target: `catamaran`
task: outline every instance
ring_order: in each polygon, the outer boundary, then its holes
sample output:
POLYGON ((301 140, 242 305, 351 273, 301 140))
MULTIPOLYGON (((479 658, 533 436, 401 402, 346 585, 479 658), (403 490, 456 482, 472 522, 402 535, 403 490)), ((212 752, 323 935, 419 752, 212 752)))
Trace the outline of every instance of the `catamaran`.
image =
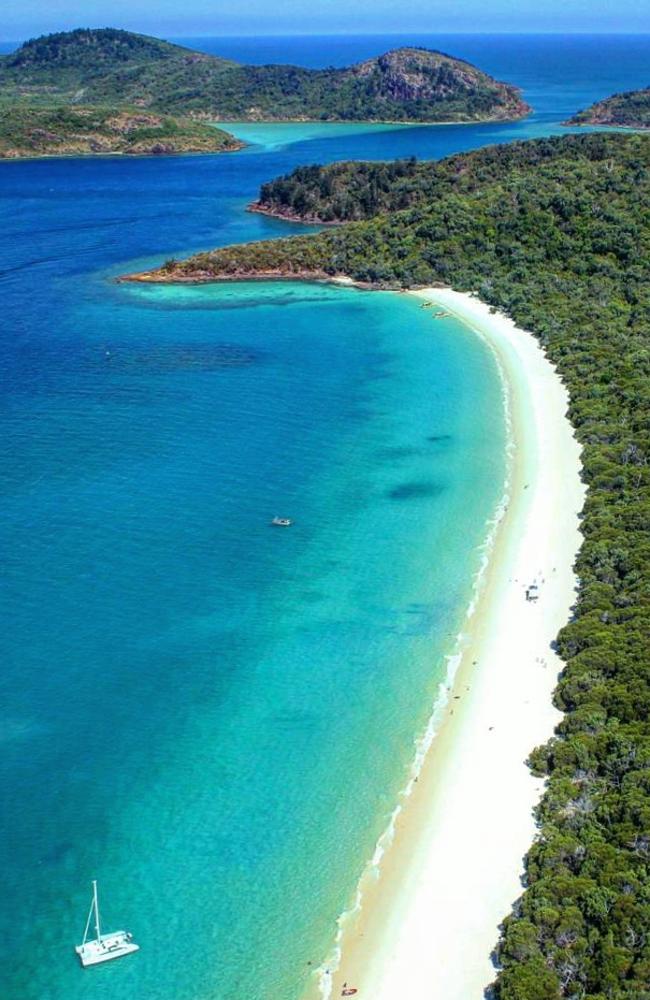
POLYGON ((98 902, 97 880, 92 880, 93 892, 91 904, 85 928, 82 944, 74 947, 83 967, 90 966, 123 956, 139 950, 139 946, 133 942, 131 933, 121 930, 106 934, 101 932, 98 902), (89 932, 93 915, 96 937, 88 939, 89 932))

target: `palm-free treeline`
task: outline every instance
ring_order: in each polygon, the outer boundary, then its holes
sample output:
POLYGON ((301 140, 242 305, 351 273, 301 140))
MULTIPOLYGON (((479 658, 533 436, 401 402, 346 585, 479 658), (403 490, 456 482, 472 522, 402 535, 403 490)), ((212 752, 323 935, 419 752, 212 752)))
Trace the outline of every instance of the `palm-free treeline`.
POLYGON ((462 121, 513 120, 530 112, 517 87, 497 80, 463 60, 436 51, 406 46, 346 68, 311 69, 287 65, 249 66, 145 36, 112 28, 94 29, 82 28, 29 40, 15 52, 0 58, 0 104, 75 105, 81 97, 87 105, 139 107, 166 114, 222 120, 317 120, 462 121))

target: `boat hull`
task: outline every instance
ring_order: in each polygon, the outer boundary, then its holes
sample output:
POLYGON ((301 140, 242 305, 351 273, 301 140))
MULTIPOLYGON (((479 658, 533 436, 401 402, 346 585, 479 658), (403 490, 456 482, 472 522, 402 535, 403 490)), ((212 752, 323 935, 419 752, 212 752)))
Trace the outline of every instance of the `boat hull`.
POLYGON ((100 940, 89 941, 75 948, 77 954, 83 967, 95 965, 118 958, 139 950, 139 946, 132 941, 130 934, 124 931, 118 931, 103 936, 100 940))

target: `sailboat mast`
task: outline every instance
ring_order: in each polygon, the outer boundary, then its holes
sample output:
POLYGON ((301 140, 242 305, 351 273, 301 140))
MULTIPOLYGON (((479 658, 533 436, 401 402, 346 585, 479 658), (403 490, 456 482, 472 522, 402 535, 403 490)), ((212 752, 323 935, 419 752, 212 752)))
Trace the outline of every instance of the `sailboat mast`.
POLYGON ((91 899, 82 943, 76 946, 75 950, 84 968, 98 964, 130 954, 139 950, 139 946, 134 942, 130 933, 122 930, 113 932, 107 932, 104 938, 102 934, 99 907, 97 880, 93 879, 91 899), (90 927, 94 923, 95 937, 88 938, 93 932, 90 927))
POLYGON ((95 925, 98 942, 101 940, 100 921, 98 902, 97 880, 93 880, 93 903, 95 915, 95 925))

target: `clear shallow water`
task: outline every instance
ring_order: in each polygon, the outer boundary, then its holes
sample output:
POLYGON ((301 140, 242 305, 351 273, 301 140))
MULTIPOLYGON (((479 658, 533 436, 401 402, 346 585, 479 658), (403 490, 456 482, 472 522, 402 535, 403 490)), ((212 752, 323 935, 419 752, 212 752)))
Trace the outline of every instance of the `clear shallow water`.
POLYGON ((503 427, 499 385, 492 358, 480 342, 452 320, 435 320, 408 297, 295 284, 170 289, 115 286, 111 275, 205 246, 299 231, 242 210, 261 182, 300 163, 360 156, 433 155, 554 126, 606 72, 608 91, 643 83, 617 39, 574 65, 573 91, 548 69, 558 50, 497 40, 485 53, 520 65, 550 117, 510 126, 380 129, 332 126, 257 133, 256 144, 238 155, 165 159, 58 160, 0 164, 3 432, 0 442, 3 485, 0 761, 2 900, 0 908, 2 995, 10 1000, 208 1000, 293 1000, 330 945, 337 918, 393 806, 462 619, 485 525, 502 489, 503 427), (103 888, 107 923, 130 926, 144 947, 137 957, 83 974, 70 951, 84 926, 88 878, 97 875, 103 888), (276 513, 296 518, 290 531, 271 530, 267 520, 276 513))
POLYGON ((4 847, 14 862, 5 879, 4 937, 20 943, 9 995, 43 997, 162 997, 296 996, 311 961, 317 964, 407 771, 415 732, 424 726, 468 594, 486 519, 501 491, 503 457, 500 391, 490 354, 472 335, 393 295, 290 284, 222 288, 119 290, 73 308, 70 329, 85 332, 79 340, 58 338, 45 379, 13 394, 8 422, 14 457, 6 497, 8 598, 15 615, 5 651, 5 776, 12 775, 14 812, 4 847), (96 873, 105 891, 107 915, 126 916, 144 948, 138 959, 87 978, 68 956, 85 909, 85 880, 96 873), (275 512, 296 517, 290 532, 268 528, 275 512))

